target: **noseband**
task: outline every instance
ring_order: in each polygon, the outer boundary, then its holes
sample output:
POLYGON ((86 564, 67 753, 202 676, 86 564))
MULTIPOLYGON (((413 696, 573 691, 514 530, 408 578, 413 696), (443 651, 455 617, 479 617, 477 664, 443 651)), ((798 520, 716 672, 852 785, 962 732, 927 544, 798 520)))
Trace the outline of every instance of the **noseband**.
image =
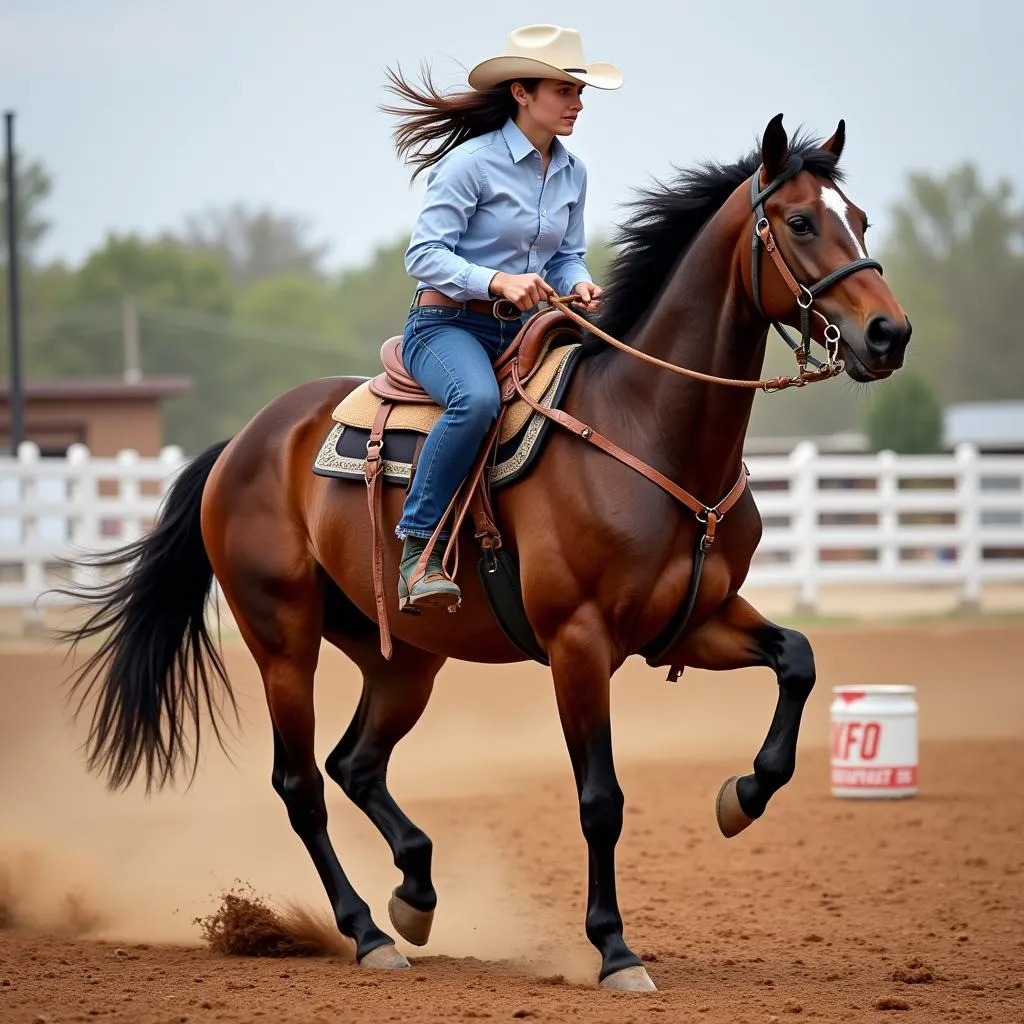
POLYGON ((771 319, 772 325, 794 351, 803 377, 808 363, 824 376, 836 376, 844 370, 843 362, 837 358, 840 332, 819 310, 813 308, 814 301, 823 291, 852 274, 864 269, 876 269, 881 273, 883 269, 879 262, 871 258, 861 258, 847 263, 809 286, 799 282, 786 262, 772 233, 764 208, 765 200, 802 170, 804 161, 794 156, 788 167, 762 189, 758 189, 763 165, 751 177, 751 205, 756 220, 752 240, 752 287, 754 303, 759 313, 767 318, 760 296, 760 262, 761 248, 771 256, 784 282, 794 295, 800 311, 801 341, 795 341, 781 323, 771 319), (824 323, 825 366, 810 355, 812 313, 824 323))

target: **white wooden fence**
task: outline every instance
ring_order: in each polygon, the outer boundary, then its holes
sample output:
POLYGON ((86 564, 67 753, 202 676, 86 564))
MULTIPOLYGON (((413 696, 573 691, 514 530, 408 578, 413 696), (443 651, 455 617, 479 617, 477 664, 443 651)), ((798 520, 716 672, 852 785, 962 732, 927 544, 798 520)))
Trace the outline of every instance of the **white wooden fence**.
MULTIPOLYGON (((940 583, 956 587, 965 603, 978 602, 985 581, 1008 580, 1024 582, 1024 456, 981 455, 967 444, 949 456, 821 455, 811 443, 801 443, 787 456, 756 456, 748 459, 752 488, 764 521, 764 532, 746 587, 794 587, 800 604, 814 609, 821 585, 839 583, 940 583)), ((158 458, 145 459, 125 450, 115 458, 93 458, 82 445, 73 446, 63 459, 42 458, 34 444, 25 443, 16 458, 0 456, 0 606, 32 608, 62 598, 43 592, 70 575, 60 562, 82 551, 107 550, 138 538, 151 526, 163 494, 185 460, 179 448, 166 448, 158 458)))

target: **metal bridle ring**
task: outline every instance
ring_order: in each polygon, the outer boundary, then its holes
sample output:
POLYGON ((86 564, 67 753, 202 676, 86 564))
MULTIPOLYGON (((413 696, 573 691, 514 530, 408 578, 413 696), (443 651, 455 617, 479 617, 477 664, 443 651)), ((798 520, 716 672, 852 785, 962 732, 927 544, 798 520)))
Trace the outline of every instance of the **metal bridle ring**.
POLYGON ((824 333, 825 342, 837 345, 841 338, 841 334, 840 329, 831 323, 828 323, 825 328, 824 333))
POLYGON ((810 309, 814 301, 814 297, 810 290, 804 285, 800 285, 801 292, 797 297, 797 305, 802 309, 810 309), (805 298, 806 296, 806 301, 801 301, 805 298))

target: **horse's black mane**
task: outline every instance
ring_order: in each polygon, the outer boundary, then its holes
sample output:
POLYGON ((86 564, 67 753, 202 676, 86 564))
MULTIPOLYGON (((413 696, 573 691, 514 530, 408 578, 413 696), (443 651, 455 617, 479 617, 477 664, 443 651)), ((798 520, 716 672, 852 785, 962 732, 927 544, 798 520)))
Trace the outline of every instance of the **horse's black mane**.
MULTIPOLYGON (((707 222, 738 186, 755 172, 761 164, 761 153, 758 147, 730 166, 708 161, 693 168, 678 170, 673 180, 636 190, 636 198, 626 206, 632 215, 611 239, 618 250, 610 266, 596 324, 614 337, 623 338, 635 327, 654 302, 673 269, 707 222)), ((822 140, 801 137, 799 132, 790 143, 790 159, 796 158, 802 168, 827 179, 843 181, 834 154, 821 150, 822 140)), ((597 351, 608 347, 591 339, 587 347, 597 351)))

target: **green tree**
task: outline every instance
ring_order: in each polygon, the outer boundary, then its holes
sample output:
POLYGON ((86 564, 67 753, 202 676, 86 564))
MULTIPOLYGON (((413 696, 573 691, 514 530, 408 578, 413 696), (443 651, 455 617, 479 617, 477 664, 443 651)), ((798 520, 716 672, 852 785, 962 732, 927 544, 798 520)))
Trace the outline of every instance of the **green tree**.
POLYGON ((1024 282, 1024 209, 1014 198, 1013 185, 1006 179, 987 187, 974 165, 966 164, 944 175, 910 174, 905 198, 895 205, 893 232, 881 254, 888 278, 915 327, 907 356, 908 364, 923 372, 944 401, 1019 397, 1024 373, 1024 347, 1021 343, 1020 298, 1024 282))
POLYGON ((943 419, 941 406, 933 390, 922 375, 909 371, 900 371, 876 386, 877 396, 868 410, 865 426, 871 452, 876 452, 888 449, 903 454, 931 454, 942 452, 943 419))
POLYGON ((166 237, 148 241, 134 235, 121 236, 111 235, 103 248, 92 253, 76 276, 75 302, 118 301, 130 295, 159 304, 218 314, 230 314, 234 303, 233 292, 224 263, 213 255, 189 252, 172 239, 166 237))
POLYGON ((322 262, 329 248, 326 244, 309 241, 310 226, 306 220, 294 215, 277 214, 269 210, 252 210, 243 204, 237 203, 223 208, 215 208, 187 217, 181 241, 185 247, 216 256, 227 267, 233 283, 237 288, 245 289, 255 282, 285 274, 323 277, 322 262))
MULTIPOLYGON (((52 193, 53 185, 50 175, 39 161, 26 162, 20 154, 16 154, 15 159, 17 204, 18 208, 17 223, 19 250, 22 266, 30 266, 34 263, 38 247, 50 228, 52 223, 42 214, 42 207, 52 193)), ((6 161, 0 159, 0 224, 4 233, 3 258, 5 267, 7 258, 6 233, 6 161)))
POLYGON ((237 298, 236 315, 239 321, 245 323, 295 329, 304 333, 326 336, 341 333, 343 317, 338 295, 332 286, 317 278, 295 273, 289 273, 256 281, 237 298))

